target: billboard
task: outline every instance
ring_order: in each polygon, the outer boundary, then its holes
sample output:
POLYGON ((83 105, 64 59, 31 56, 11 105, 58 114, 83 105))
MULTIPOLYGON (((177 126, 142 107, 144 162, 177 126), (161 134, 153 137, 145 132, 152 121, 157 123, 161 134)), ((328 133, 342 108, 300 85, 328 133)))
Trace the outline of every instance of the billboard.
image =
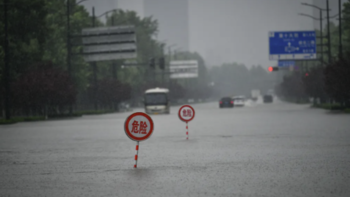
POLYGON ((169 68, 170 70, 170 78, 174 79, 179 78, 197 78, 198 76, 198 61, 196 60, 178 60, 174 61, 171 61, 170 64, 169 68))
POLYGON ((315 59, 317 58, 316 49, 316 35, 315 31, 283 31, 279 32, 269 32, 269 60, 298 60, 315 59))
POLYGON ((115 26, 113 27, 105 27, 87 28, 82 30, 82 35, 83 51, 84 59, 89 62, 96 61, 126 59, 137 58, 137 46, 136 41, 135 26, 115 26))

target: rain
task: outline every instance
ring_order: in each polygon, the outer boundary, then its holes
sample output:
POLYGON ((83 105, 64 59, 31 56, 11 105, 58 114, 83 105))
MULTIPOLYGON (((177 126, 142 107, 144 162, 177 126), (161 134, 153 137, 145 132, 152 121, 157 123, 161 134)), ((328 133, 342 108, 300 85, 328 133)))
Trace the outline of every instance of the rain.
POLYGON ((350 0, 116 0, 0 0, 0 196, 196 196, 240 196, 244 197, 271 196, 329 196, 350 197, 350 90, 350 0))

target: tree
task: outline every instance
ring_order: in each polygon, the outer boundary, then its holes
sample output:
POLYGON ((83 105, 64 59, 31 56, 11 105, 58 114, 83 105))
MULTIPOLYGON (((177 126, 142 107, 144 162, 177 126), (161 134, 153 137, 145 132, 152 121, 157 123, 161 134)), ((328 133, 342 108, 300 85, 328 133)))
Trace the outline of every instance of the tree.
POLYGON ((160 45, 152 38, 157 35, 158 29, 158 22, 150 17, 141 18, 136 12, 132 11, 117 10, 110 15, 112 16, 107 16, 107 20, 106 24, 107 26, 130 25, 134 25, 136 29, 137 45, 137 50, 138 58, 137 58, 139 62, 147 62, 150 57, 154 56, 157 50, 159 50, 160 45))
POLYGON ((342 12, 343 16, 342 15, 343 23, 343 38, 345 42, 343 42, 344 44, 344 51, 348 53, 350 52, 350 1, 348 0, 348 2, 344 3, 344 8, 342 12))
POLYGON ((340 103, 349 107, 350 105, 350 93, 349 88, 350 80, 349 75, 350 77, 350 60, 349 56, 345 56, 348 58, 346 59, 340 59, 333 63, 327 66, 325 70, 325 80, 326 90, 329 95, 336 101, 340 103))
MULTIPOLYGON (((46 8, 49 14, 47 15, 45 19, 49 33, 46 34, 46 41, 44 46, 43 61, 52 61, 54 66, 62 69, 67 70, 67 15, 66 0, 46 1, 46 8)), ((72 75, 78 89, 82 92, 87 87, 88 81, 87 77, 91 69, 88 64, 81 55, 73 55, 80 53, 82 48, 81 43, 81 38, 77 37, 71 38, 72 48, 71 62, 72 68, 72 75)), ((92 27, 91 17, 85 8, 80 5, 76 5, 76 0, 69 0, 70 4, 70 35, 72 36, 80 34, 83 28, 92 27)), ((97 18, 97 26, 103 25, 97 18)))
MULTIPOLYGON (((147 66, 148 60, 152 57, 158 57, 162 56, 161 52, 162 43, 157 42, 154 38, 158 32, 158 22, 151 17, 142 18, 138 16, 136 12, 132 11, 117 10, 106 17, 106 25, 109 26, 130 25, 134 25, 136 29, 137 45, 137 55, 138 57, 134 60, 140 63, 140 66, 137 68, 131 68, 127 67, 118 70, 118 79, 122 79, 124 83, 129 83, 133 90, 133 95, 140 98, 143 94, 142 89, 144 83, 148 83, 150 81, 152 70, 147 66)), ((100 73, 111 73, 110 69, 111 61, 107 62, 99 63, 100 73)), ((114 61, 116 65, 120 66, 123 65, 123 59, 118 61, 114 61)), ((156 80, 153 77, 152 81, 156 80)))
POLYGON ((302 76, 302 80, 304 85, 305 93, 310 97, 314 98, 314 104, 316 104, 316 99, 319 98, 322 103, 326 101, 327 96, 325 91, 324 74, 324 68, 320 65, 318 66, 312 67, 311 69, 305 72, 302 76))
MULTIPOLYGON (((113 106, 118 104, 123 101, 125 101, 131 98, 131 89, 130 85, 122 83, 118 80, 110 78, 106 78, 99 80, 97 84, 97 100, 100 106, 104 106, 106 108, 114 108, 113 106)), ((89 98, 93 98, 93 92, 95 87, 91 85, 87 91, 91 94, 89 98)))
MULTIPOLYGON (((23 73, 30 69, 28 66, 41 60, 43 51, 44 50, 43 46, 46 40, 46 36, 48 32, 45 19, 48 13, 46 7, 46 0, 33 0, 29 1, 23 0, 10 0, 8 7, 8 28, 10 59, 10 64, 11 72, 14 78, 19 73, 23 73)), ((4 13, 3 4, 1 4, 0 15, 0 28, 4 30, 4 13)), ((0 40, 4 40, 5 31, 0 31, 0 40)), ((3 58, 3 47, 1 44, 0 49, 1 60, 3 58)), ((0 68, 3 68, 4 62, 0 60, 0 68)))
POLYGON ((283 81, 277 88, 277 92, 279 97, 296 102, 306 101, 307 100, 307 96, 305 92, 304 85, 302 79, 302 78, 299 72, 295 72, 289 75, 285 76, 284 75, 283 81))
POLYGON ((13 83, 13 103, 16 110, 28 113, 30 111, 35 112, 38 114, 46 114, 45 110, 48 109, 54 113, 58 111, 63 114, 64 108, 70 105, 75 103, 76 97, 76 90, 73 82, 67 72, 60 70, 62 69, 54 68, 50 62, 44 62, 34 67, 38 68, 33 69, 22 75, 13 83))

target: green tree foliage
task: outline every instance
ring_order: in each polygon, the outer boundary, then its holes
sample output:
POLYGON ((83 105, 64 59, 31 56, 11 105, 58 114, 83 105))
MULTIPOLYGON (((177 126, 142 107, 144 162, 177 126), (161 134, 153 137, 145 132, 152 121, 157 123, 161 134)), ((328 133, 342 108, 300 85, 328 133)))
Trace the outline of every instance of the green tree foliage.
POLYGON ((36 66, 37 68, 30 70, 26 73, 21 75, 13 84, 13 100, 14 108, 19 112, 33 113, 39 114, 43 114, 44 110, 48 108, 51 112, 55 113, 59 112, 62 113, 65 108, 70 105, 75 103, 76 97, 76 90, 73 82, 69 76, 68 73, 57 68, 54 68, 51 63, 42 63, 36 66))
MULTIPOLYGON (((313 67, 309 70, 300 74, 302 79, 305 92, 309 97, 314 98, 319 98, 322 102, 326 102, 327 96, 325 91, 324 76, 324 69, 325 68, 320 65, 313 67)), ((316 99, 314 99, 314 104, 316 104, 316 99)))
MULTIPOLYGON (((52 62, 52 67, 56 69, 67 70, 67 2, 69 3, 70 11, 69 15, 70 21, 70 34, 72 46, 71 49, 72 53, 71 58, 72 78, 79 93, 79 101, 89 99, 86 97, 88 88, 93 85, 93 71, 91 66, 78 54, 82 51, 81 38, 76 36, 80 34, 83 28, 91 27, 93 18, 82 5, 77 5, 77 0, 57 0, 53 1, 39 0, 26 1, 22 0, 11 0, 9 6, 9 31, 8 31, 10 43, 10 65, 13 76, 12 81, 28 71, 40 73, 36 69, 38 62, 47 61, 52 62)), ((135 12, 118 10, 112 16, 115 21, 115 25, 127 25, 132 24, 136 26, 138 45, 138 62, 145 63, 149 57, 156 55, 155 51, 160 51, 161 44, 157 42, 154 38, 157 32, 157 22, 151 18, 140 18, 135 12)), ((146 68, 138 67, 120 69, 124 61, 120 60, 111 62, 113 61, 98 62, 98 77, 100 83, 109 81, 109 87, 120 87, 121 91, 114 91, 121 95, 112 99, 118 103, 123 96, 131 97, 131 87, 125 83, 130 83, 133 87, 137 87, 145 81, 146 68), (112 63, 117 65, 118 76, 123 82, 121 87, 121 82, 104 80, 112 77, 111 67, 112 63), (117 84, 112 85, 112 82, 117 84)), ((3 7, 0 8, 0 26, 3 30, 4 25, 3 21, 3 7)), ((105 102, 110 103, 110 99, 107 94, 106 98, 100 97, 100 103, 105 102)), ((99 20, 99 18, 95 18, 95 26, 105 26, 99 20)), ((3 60, 3 46, 1 44, 0 49, 0 55, 3 60)), ((111 25, 111 17, 107 17, 107 25, 111 25)), ((4 32, 0 31, 0 38, 4 40, 4 32)), ((0 62, 1 70, 3 67, 3 61, 0 62)))
POLYGON ((288 100, 291 100, 295 102, 307 101, 307 97, 303 84, 302 78, 300 77, 300 73, 296 72, 295 72, 290 75, 284 77, 283 81, 278 88, 278 92, 277 90, 279 96, 288 100))
MULTIPOLYGON (((329 61, 328 54, 324 52, 328 52, 327 44, 327 38, 323 38, 323 51, 322 55, 325 62, 313 62, 307 64, 307 68, 299 76, 303 82, 303 89, 308 97, 319 98, 322 102, 326 102, 329 100, 334 100, 340 103, 349 105, 349 100, 350 98, 346 89, 349 83, 349 75, 350 63, 349 59, 350 49, 350 0, 344 4, 344 8, 342 11, 342 21, 343 27, 342 31, 343 59, 339 52, 339 25, 330 22, 331 51, 332 61, 329 61), (308 76, 303 75, 308 72, 308 76)), ((296 96, 291 93, 297 94, 296 91, 292 91, 290 86, 286 85, 292 83, 291 77, 289 75, 278 88, 279 92, 285 97, 291 98, 296 96)), ((322 30, 323 36, 327 36, 327 31, 328 25, 322 30)), ((318 52, 321 49, 320 44, 322 43, 318 39, 318 52)), ((295 78, 294 83, 299 84, 295 78)), ((317 35, 320 35, 320 31, 317 31, 317 35)), ((296 73, 292 75, 299 75, 296 73)))
MULTIPOLYGON (((150 17, 141 18, 136 12, 132 11, 117 10, 106 17, 106 26, 134 25, 136 29, 137 45, 137 58, 134 60, 140 64, 139 68, 125 66, 121 68, 123 64, 123 60, 114 62, 118 67, 118 78, 122 80, 125 83, 129 83, 135 91, 136 95, 141 96, 140 86, 146 82, 150 80, 147 75, 151 72, 148 66, 148 62, 151 57, 158 57, 162 56, 161 47, 162 49, 162 44, 156 41, 155 38, 158 32, 158 22, 150 17)), ((111 61, 103 68, 101 68, 101 72, 107 73, 111 73, 111 61)))
POLYGON ((349 53, 350 51, 350 0, 347 1, 349 2, 344 3, 344 8, 342 12, 343 14, 342 18, 343 26, 343 38, 345 42, 344 43, 344 47, 346 52, 349 53))
MULTIPOLYGON (((77 36, 85 28, 91 27, 93 18, 83 6, 77 4, 77 0, 57 0, 53 1, 41 0, 11 0, 9 4, 9 27, 8 31, 10 44, 10 63, 14 94, 17 109, 22 110, 29 108, 33 110, 36 106, 40 112, 44 105, 53 108, 65 108, 68 104, 72 104, 74 100, 78 101, 77 105, 91 106, 91 97, 89 93, 94 84, 92 67, 79 54, 82 49, 81 37, 77 36), (44 93, 47 89, 45 85, 39 86, 40 81, 29 78, 35 76, 44 81, 50 76, 55 80, 58 75, 70 85, 61 85, 61 90, 73 95, 67 101, 62 97, 62 104, 50 97, 46 98, 44 93), (68 69, 67 60, 67 36, 69 32, 72 45, 71 66, 72 70, 70 74, 51 74, 56 72, 63 72, 68 69), (33 94, 31 101, 23 106, 19 104, 21 94, 17 89, 25 88, 29 90, 22 93, 33 94), (53 71, 42 70, 41 62, 51 62, 49 66, 53 71), (69 14, 70 24, 70 29, 68 33, 67 14, 67 3, 69 3, 70 10, 69 14), (74 91, 71 91, 70 87, 74 85, 74 91), (24 81, 29 81, 26 87, 24 81), (43 102, 41 106, 37 102, 43 102)), ((144 84, 158 84, 163 87, 168 86, 177 94, 173 97, 180 98, 187 93, 198 96, 205 96, 208 80, 208 74, 202 57, 196 53, 187 53, 191 58, 199 60, 199 78, 188 81, 172 82, 166 74, 163 82, 159 68, 152 70, 147 66, 149 58, 153 57, 157 59, 164 56, 164 50, 165 44, 157 41, 158 23, 151 17, 142 18, 132 11, 118 10, 106 16, 106 24, 102 23, 99 18, 95 18, 95 26, 128 25, 135 25, 137 37, 138 57, 134 60, 140 63, 138 67, 123 66, 124 60, 97 62, 98 94, 99 105, 110 105, 134 97, 140 97, 143 93, 144 84), (114 75, 114 67, 117 72, 117 79, 111 79, 114 75), (167 85, 162 84, 166 81, 167 85)), ((3 17, 4 17, 2 4, 0 4, 0 28, 4 28, 3 17)), ((0 56, 3 61, 3 45, 0 45, 0 56)), ((0 61, 0 79, 4 63, 0 61)), ((4 40, 4 31, 0 31, 0 39, 4 40)), ((47 95, 57 95, 53 91, 47 92, 47 95)), ((165 58, 169 60, 170 56, 165 58)))
MULTIPOLYGON (((29 66, 41 60, 44 49, 44 45, 46 40, 46 36, 49 32, 46 23, 45 18, 48 13, 45 0, 33 0, 29 1, 23 0, 10 0, 8 6, 8 29, 10 66, 12 75, 15 76, 26 71, 31 68, 29 66)), ((4 30, 4 11, 3 4, 1 4, 0 13, 0 28, 4 30)), ((0 31, 0 40, 4 40, 5 31, 0 31)), ((2 61, 3 59, 3 44, 1 44, 0 51, 2 61)), ((3 68, 4 62, 0 61, 0 67, 3 68)))
POLYGON ((327 66, 325 70, 325 80, 326 90, 329 95, 332 98, 336 101, 340 103, 345 105, 350 106, 350 93, 349 89, 350 79, 350 58, 349 58, 350 53, 346 58, 347 59, 340 59, 333 63, 327 66))
MULTIPOLYGON (((48 10, 48 14, 45 19, 49 33, 45 35, 46 37, 45 48, 43 55, 43 60, 48 60, 53 62, 54 66, 59 67, 66 70, 67 68, 67 9, 66 0, 58 0, 54 1, 47 1, 46 8, 48 10)), ((72 76, 80 91, 84 90, 88 84, 87 76, 91 73, 91 69, 81 55, 73 55, 79 53, 81 50, 81 39, 78 37, 74 37, 74 35, 79 35, 83 28, 87 28, 92 26, 92 18, 84 7, 76 4, 76 0, 69 0, 70 4, 70 31, 72 47, 71 63, 72 67, 72 76)), ((96 18, 96 24, 101 27, 102 23, 96 18)))
MULTIPOLYGON (((109 78, 106 78, 99 80, 97 86, 97 100, 100 106, 101 106, 105 108, 111 108, 113 109, 115 104, 117 104, 123 101, 129 100, 131 97, 131 88, 128 84, 124 84, 119 81, 119 80, 109 78)), ((91 94, 90 98, 93 98, 94 86, 90 86, 88 90, 89 94, 91 94)))

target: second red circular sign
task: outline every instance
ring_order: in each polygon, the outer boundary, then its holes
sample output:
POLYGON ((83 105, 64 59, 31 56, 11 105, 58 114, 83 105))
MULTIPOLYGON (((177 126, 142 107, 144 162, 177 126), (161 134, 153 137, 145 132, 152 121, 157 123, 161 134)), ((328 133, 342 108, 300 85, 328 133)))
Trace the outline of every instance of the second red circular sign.
POLYGON ((178 115, 180 119, 181 120, 185 122, 189 122, 193 120, 195 116, 195 111, 193 107, 189 105, 185 105, 181 107, 178 112, 178 115))

